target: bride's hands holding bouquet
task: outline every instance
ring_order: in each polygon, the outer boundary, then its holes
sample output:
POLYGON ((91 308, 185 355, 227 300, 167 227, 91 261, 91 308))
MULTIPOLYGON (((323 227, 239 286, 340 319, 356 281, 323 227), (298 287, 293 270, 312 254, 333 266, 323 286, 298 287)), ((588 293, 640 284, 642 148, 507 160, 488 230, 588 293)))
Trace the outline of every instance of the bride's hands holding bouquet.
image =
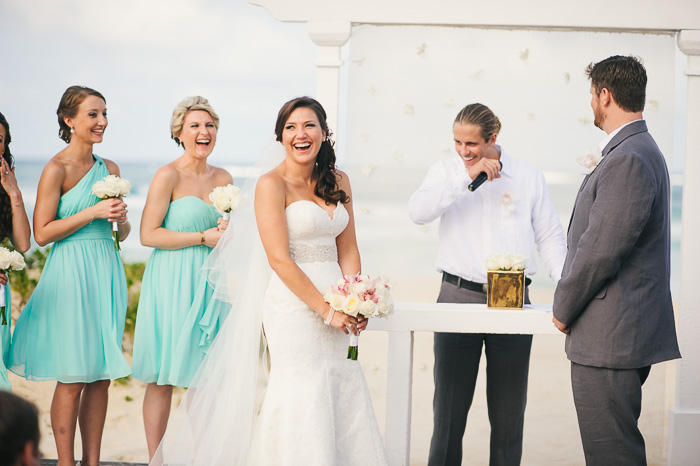
POLYGON ((360 314, 356 317, 351 316, 342 312, 336 312, 336 310, 329 306, 324 322, 326 322, 330 326, 341 330, 347 335, 352 332, 355 335, 359 335, 361 331, 366 330, 368 319, 360 314), (330 322, 328 320, 330 316, 330 322))

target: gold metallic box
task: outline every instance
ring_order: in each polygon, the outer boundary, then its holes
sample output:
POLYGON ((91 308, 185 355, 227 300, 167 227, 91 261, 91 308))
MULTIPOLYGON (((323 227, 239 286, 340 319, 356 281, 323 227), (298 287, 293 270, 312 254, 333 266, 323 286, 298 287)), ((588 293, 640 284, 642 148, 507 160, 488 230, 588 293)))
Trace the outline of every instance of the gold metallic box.
POLYGON ((523 309, 525 284, 525 275, 524 271, 497 271, 488 271, 487 280, 487 308, 514 309, 523 309))

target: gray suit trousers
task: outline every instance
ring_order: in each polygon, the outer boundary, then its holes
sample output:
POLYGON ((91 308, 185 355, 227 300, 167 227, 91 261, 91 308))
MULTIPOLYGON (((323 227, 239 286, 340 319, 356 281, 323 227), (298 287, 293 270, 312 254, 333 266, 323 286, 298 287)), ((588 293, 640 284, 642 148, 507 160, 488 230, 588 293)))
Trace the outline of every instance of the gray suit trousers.
MULTIPOLYGON (((489 420, 491 425, 490 466, 519 465, 521 460, 524 416, 526 401, 530 354, 532 335, 469 334, 452 333, 434 333, 435 364, 434 369, 435 391, 433 404, 434 412, 434 429, 429 452, 429 466, 459 466, 462 462, 462 443, 468 414, 473 398, 481 353, 484 346, 487 360, 487 396, 489 420)), ((486 294, 464 289, 443 281, 437 302, 466 303, 486 303, 486 294)), ((525 301, 529 303, 527 287, 525 301)))
POLYGON ((573 393, 587 466, 646 466, 645 443, 637 424, 641 412, 642 386, 650 371, 650 366, 637 369, 613 369, 580 365, 572 362, 571 373, 573 393))

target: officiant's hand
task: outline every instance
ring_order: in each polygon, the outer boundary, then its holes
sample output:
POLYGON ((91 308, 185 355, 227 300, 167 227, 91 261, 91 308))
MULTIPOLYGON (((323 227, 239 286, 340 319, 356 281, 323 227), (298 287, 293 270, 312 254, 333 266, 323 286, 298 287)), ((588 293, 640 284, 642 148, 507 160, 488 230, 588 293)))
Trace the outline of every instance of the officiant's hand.
POLYGON ((570 327, 564 324, 557 319, 556 319, 553 315, 552 320, 556 328, 560 331, 565 334, 568 334, 570 331, 570 327))
POLYGON ((465 166, 468 172, 470 178, 473 180, 482 172, 486 173, 489 181, 491 181, 496 178, 500 178, 500 173, 501 166, 499 160, 491 159, 483 157, 475 164, 470 167, 465 161, 465 166))

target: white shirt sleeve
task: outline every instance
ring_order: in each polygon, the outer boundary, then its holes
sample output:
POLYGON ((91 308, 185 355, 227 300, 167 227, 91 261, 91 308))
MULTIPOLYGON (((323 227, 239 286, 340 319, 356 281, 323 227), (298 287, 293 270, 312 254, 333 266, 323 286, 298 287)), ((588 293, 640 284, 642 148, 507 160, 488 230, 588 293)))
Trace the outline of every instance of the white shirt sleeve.
POLYGON ((537 182, 537 192, 532 211, 532 224, 535 241, 539 254, 553 281, 557 283, 561 277, 562 269, 567 254, 565 234, 560 220, 552 202, 545 179, 542 173, 538 171, 537 182))
POLYGON ((441 162, 431 166, 420 188, 413 193, 409 201, 409 215, 412 221, 418 224, 424 224, 429 223, 438 218, 448 209, 451 204, 468 193, 468 185, 472 181, 465 169, 450 170, 453 164, 446 162, 441 162))

